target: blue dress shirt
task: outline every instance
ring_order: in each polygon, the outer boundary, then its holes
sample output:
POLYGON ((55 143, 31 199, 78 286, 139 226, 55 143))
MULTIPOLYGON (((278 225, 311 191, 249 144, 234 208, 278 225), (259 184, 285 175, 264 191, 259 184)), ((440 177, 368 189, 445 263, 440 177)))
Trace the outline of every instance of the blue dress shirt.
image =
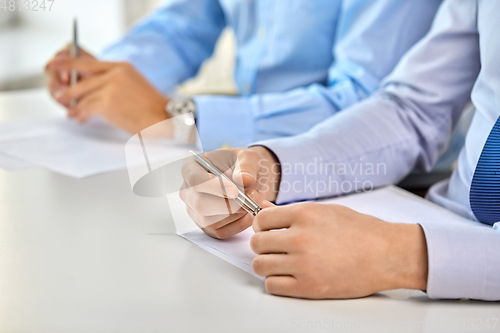
POLYGON ((205 151, 219 148, 225 144, 241 147, 258 140, 299 134, 341 110, 370 95, 378 86, 382 78, 389 74, 403 54, 427 32, 441 0, 177 0, 171 0, 136 26, 119 42, 105 50, 101 57, 105 60, 128 60, 163 93, 171 92, 177 84, 195 75, 203 61, 211 56, 216 41, 225 26, 234 28, 237 44, 235 80, 241 96, 200 96, 195 98, 198 109, 197 122, 199 134, 205 151))
MULTIPOLYGON (((450 179, 436 184, 430 190, 427 198, 470 219, 470 224, 447 224, 437 220, 421 224, 427 240, 429 269, 427 294, 433 298, 470 298, 486 300, 500 300, 500 234, 489 226, 476 222, 469 203, 469 192, 474 171, 489 133, 500 115, 500 19, 500 1, 482 0, 446 0, 437 15, 430 32, 405 55, 391 75, 384 80, 381 90, 370 98, 320 124, 302 135, 261 142, 277 155, 282 164, 289 165, 313 163, 321 157, 323 163, 358 165, 372 164, 377 166, 374 172, 357 171, 338 174, 309 174, 300 171, 282 174, 282 183, 303 182, 305 176, 310 181, 336 181, 362 184, 366 182, 379 186, 398 182, 415 167, 429 172, 442 151, 453 128, 470 96, 477 110, 474 116, 459 157, 458 164, 450 179)), ((332 186, 321 193, 314 192, 314 187, 297 187, 300 191, 279 192, 278 203, 341 194, 332 186)))

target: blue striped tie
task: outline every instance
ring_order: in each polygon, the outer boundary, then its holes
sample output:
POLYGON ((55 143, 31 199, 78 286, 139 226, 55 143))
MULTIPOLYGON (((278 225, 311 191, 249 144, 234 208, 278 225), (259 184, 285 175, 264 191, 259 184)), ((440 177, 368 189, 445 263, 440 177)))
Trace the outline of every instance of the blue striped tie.
POLYGON ((475 216, 480 222, 491 225, 500 221, 500 118, 498 118, 489 135, 481 154, 473 176, 470 192, 470 205, 475 216))

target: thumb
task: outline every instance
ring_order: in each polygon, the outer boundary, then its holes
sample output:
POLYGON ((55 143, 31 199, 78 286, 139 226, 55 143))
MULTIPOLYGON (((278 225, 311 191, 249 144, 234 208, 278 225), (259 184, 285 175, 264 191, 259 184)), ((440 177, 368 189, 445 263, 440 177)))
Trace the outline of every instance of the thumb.
POLYGON ((253 199, 257 202, 258 205, 262 207, 264 200, 263 195, 257 191, 253 189, 245 193, 247 194, 253 199))
POLYGON ((238 184, 242 184, 245 189, 250 188, 256 183, 259 167, 259 159, 256 154, 249 154, 241 153, 243 154, 238 154, 238 158, 236 164, 233 174, 233 180, 238 184))
POLYGON ((272 207, 276 207, 277 206, 269 201, 265 200, 264 200, 261 205, 261 206, 263 209, 272 207))
MULTIPOLYGON (((263 209, 274 207, 277 206, 272 203, 266 200, 262 200, 261 194, 254 190, 253 190, 249 192, 249 194, 261 207, 263 209), (257 193, 254 196, 253 192, 257 193)), ((262 231, 258 229, 255 224, 253 224, 253 228, 254 232, 255 232, 262 231)))
POLYGON ((265 200, 264 199, 263 194, 257 191, 252 189, 246 193, 259 204, 263 209, 273 207, 277 206, 269 201, 265 200))

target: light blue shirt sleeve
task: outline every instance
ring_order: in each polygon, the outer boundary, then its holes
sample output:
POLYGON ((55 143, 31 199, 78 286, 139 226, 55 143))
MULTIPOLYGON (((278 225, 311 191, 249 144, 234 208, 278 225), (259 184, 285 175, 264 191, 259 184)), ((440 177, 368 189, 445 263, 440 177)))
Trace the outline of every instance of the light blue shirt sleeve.
POLYGON ((376 1, 358 0, 342 1, 337 28, 336 39, 333 50, 334 61, 330 66, 327 85, 316 84, 283 92, 257 94, 245 97, 209 96, 200 96, 195 98, 198 111, 198 130, 205 150, 217 149, 224 145, 229 145, 234 147, 247 145, 252 142, 271 138, 296 135, 305 132, 318 123, 365 98, 377 89, 382 78, 389 74, 404 53, 427 32, 441 0, 380 0, 376 1))
MULTIPOLYGON (((297 137, 270 140, 259 143, 273 151, 282 165, 281 182, 277 202, 281 203, 329 196, 398 182, 415 167, 429 171, 442 150, 473 89, 472 98, 480 113, 483 108, 495 113, 498 119, 498 104, 500 92, 492 88, 499 77, 498 56, 500 45, 496 37, 497 18, 491 14, 500 10, 500 2, 482 2, 467 0, 446 0, 437 15, 430 33, 403 58, 394 71, 384 82, 380 92, 297 137), (482 31, 482 39, 479 38, 478 25, 482 31)), ((432 298, 466 298, 486 300, 500 300, 500 235, 493 228, 471 221, 470 225, 457 226, 431 220, 421 224, 426 237, 429 269, 427 294, 432 298)), ((471 126, 467 136, 483 136, 484 128, 471 126)), ((468 167, 459 163, 457 171, 468 167)))
POLYGON ((226 25, 224 16, 218 0, 171 0, 135 26, 123 39, 107 48, 100 56, 101 60, 116 61, 127 61, 131 63, 161 92, 166 93, 172 92, 176 85, 196 74, 203 61, 212 55, 215 44, 222 30, 226 25))

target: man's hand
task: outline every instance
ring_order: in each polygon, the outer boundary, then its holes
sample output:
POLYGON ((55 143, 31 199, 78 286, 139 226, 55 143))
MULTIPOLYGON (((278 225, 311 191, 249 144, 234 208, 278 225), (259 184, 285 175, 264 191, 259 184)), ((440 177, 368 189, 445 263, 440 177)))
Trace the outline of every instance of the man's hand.
POLYGON ((354 298, 366 296, 381 291, 401 288, 425 290, 427 285, 427 249, 424 233, 419 225, 390 223, 378 219, 372 216, 361 214, 343 206, 314 203, 302 203, 279 207, 265 202, 264 208, 256 217, 253 224, 256 233, 251 240, 251 247, 258 255, 253 262, 253 268, 256 273, 266 277, 265 287, 271 294, 316 299, 337 298, 354 298))
MULTIPOLYGON (((253 216, 245 211, 233 200, 238 194, 238 188, 233 184, 214 176, 201 167, 194 159, 189 159, 184 165, 182 171, 184 182, 180 192, 180 197, 186 204, 188 213, 191 217, 205 233, 214 238, 223 239, 230 237, 244 230, 252 225, 253 216)), ((279 167, 278 162, 272 153, 263 147, 253 147, 251 148, 225 149, 213 151, 203 155, 207 159, 260 204, 264 200, 275 200, 279 179, 279 167)))
POLYGON ((130 64, 125 62, 117 63, 83 59, 55 59, 52 64, 54 69, 61 72, 75 70, 79 73, 80 81, 75 85, 58 91, 55 95, 56 101, 68 107, 68 116, 80 123, 85 122, 90 116, 101 115, 110 123, 130 133, 136 133, 167 118, 165 107, 169 100, 159 92, 130 64), (77 100, 76 106, 70 105, 72 100, 77 100))
MULTIPOLYGON (((55 63, 63 59, 71 59, 70 51, 71 49, 71 44, 69 44, 58 52, 46 65, 45 70, 47 77, 47 83, 50 94, 54 97, 57 92, 68 87, 70 84, 71 75, 71 71, 64 69, 56 68, 55 63)), ((96 58, 85 50, 80 47, 80 54, 79 59, 96 60, 96 58)), ((69 104, 64 106, 68 108, 69 104)))

